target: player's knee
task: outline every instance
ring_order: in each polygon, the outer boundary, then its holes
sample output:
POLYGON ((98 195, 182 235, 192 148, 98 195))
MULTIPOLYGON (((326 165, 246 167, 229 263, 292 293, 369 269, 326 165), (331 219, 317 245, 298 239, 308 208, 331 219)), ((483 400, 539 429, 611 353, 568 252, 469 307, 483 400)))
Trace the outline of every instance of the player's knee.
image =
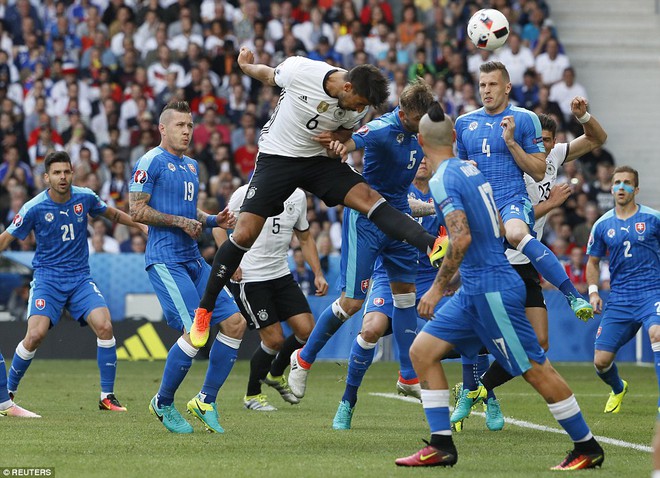
POLYGON ((220 326, 222 333, 223 334, 231 338, 238 339, 242 339, 244 333, 246 328, 246 322, 242 315, 237 313, 233 315, 221 323, 220 326))
POLYGON ((512 230, 507 229, 506 234, 506 238, 510 245, 517 248, 520 243, 529 232, 522 230, 516 228, 510 229, 512 230))
POLYGON ((430 364, 431 360, 429 359, 430 355, 428 351, 424 350, 424 347, 420 346, 419 342, 413 342, 409 350, 409 355, 412 363, 415 370, 422 369, 426 366, 430 364))
POLYGON ((611 354, 604 354, 596 352, 594 356, 594 366, 598 372, 604 372, 610 368, 614 358, 609 355, 611 354))
POLYGON ((310 336, 314 326, 314 322, 312 317, 310 316, 309 320, 304 321, 301 323, 296 325, 296 328, 292 327, 296 337, 301 340, 306 341, 310 336))
POLYGON ((27 333, 22 343, 25 348, 26 349, 31 352, 36 350, 40 345, 44 338, 45 338, 46 332, 39 329, 30 329, 27 333))
POLYGON ((649 331, 649 335, 650 341, 652 345, 658 343, 660 343, 660 326, 656 325, 650 327, 649 331))
POLYGON ((262 337, 262 345, 265 345, 268 349, 279 352, 282 348, 284 342, 284 338, 280 335, 274 335, 272 336, 262 337))
POLYGON ((110 320, 105 320, 95 325, 95 329, 97 337, 102 340, 110 340, 113 336, 113 329, 112 324, 110 320))
POLYGON ((360 334, 363 340, 369 343, 376 343, 381 338, 382 334, 376 327, 363 326, 362 330, 361 330, 360 334))
POLYGON ((347 321, 354 314, 359 311, 364 301, 345 297, 342 297, 334 302, 332 305, 333 314, 343 322, 347 321))

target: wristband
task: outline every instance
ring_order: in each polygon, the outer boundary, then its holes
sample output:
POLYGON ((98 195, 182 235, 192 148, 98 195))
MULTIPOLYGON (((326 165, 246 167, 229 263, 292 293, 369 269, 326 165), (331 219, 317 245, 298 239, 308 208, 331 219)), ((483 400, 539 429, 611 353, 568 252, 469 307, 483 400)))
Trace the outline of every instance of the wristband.
POLYGON ((215 215, 208 215, 205 222, 207 227, 212 228, 218 227, 217 218, 215 215))
POLYGON ((598 286, 596 285, 589 285, 588 290, 589 295, 593 293, 598 293, 598 286))
POLYGON ((591 116, 589 112, 586 112, 584 115, 578 118, 577 117, 578 122, 582 124, 586 123, 590 120, 591 116))

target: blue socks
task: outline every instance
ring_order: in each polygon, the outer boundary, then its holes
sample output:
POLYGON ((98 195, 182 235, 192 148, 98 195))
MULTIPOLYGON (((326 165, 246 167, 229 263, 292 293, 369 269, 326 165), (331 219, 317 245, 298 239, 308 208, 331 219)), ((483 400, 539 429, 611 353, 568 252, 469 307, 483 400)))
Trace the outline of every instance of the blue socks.
POLYGON ((371 343, 364 341, 360 335, 358 335, 352 345, 348 363, 348 371, 346 381, 346 388, 342 400, 348 402, 353 408, 357 401, 357 393, 365 374, 372 362, 375 354, 376 343, 371 343))
POLYGON ((451 435, 449 408, 449 390, 432 390, 422 389, 421 394, 424 411, 431 433, 432 434, 451 435))
POLYGON ((571 438, 573 442, 584 442, 590 440, 592 437, 590 430, 583 417, 574 395, 571 395, 569 398, 553 404, 548 404, 548 407, 555 418, 571 438))
POLYGON ((318 354, 328 341, 341 326, 344 322, 350 318, 340 307, 337 300, 332 305, 327 307, 321 314, 313 329, 307 342, 300 352, 300 358, 309 364, 313 364, 318 354))
POLYGON ((181 337, 177 341, 171 348, 168 354, 165 365, 161 384, 157 396, 157 401, 159 406, 168 406, 173 404, 175 392, 183 381, 191 365, 193 359, 197 353, 197 349, 188 343, 181 337))
POLYGON ((392 327, 394 339, 398 347, 400 368, 401 377, 406 380, 416 379, 417 377, 408 353, 417 333, 417 312, 415 306, 415 293, 412 294, 412 306, 403 308, 394 306, 392 316, 392 327))
POLYGON ((462 365, 463 387, 465 389, 475 391, 478 387, 478 379, 475 375, 476 362, 474 363, 465 357, 462 357, 462 365))
POLYGON ((7 388, 11 391, 17 391, 20 382, 31 363, 31 362, 37 350, 30 352, 23 346, 22 340, 17 347, 12 362, 8 378, 8 383, 7 388))
POLYGON ((240 347, 241 340, 228 337, 221 333, 219 333, 212 345, 209 359, 209 363, 204 383, 201 389, 201 392, 204 403, 212 403, 216 401, 217 395, 219 390, 225 381, 232 369, 237 357, 238 348, 240 347))
POLYGON ((544 278, 556 287, 568 298, 572 296, 577 298, 581 296, 569 279, 564 269, 559 261, 552 251, 534 237, 528 234, 520 243, 517 249, 530 259, 531 263, 544 278))
POLYGON ((1 366, 0 375, 0 405, 6 402, 10 401, 10 399, 7 388, 7 383, 6 366, 3 355, 0 352, 0 368, 1 366))
POLYGON ((117 366, 116 341, 114 337, 110 338, 112 339, 104 340, 97 338, 97 361, 100 373, 100 377, 101 393, 113 393, 117 366))
MULTIPOLYGON (((615 394, 621 393, 623 390, 623 383, 619 376, 617 365, 613 362, 609 369, 602 372, 597 370, 597 374, 601 380, 608 384, 612 389, 615 394)), ((656 363, 656 370, 658 366, 656 363)))

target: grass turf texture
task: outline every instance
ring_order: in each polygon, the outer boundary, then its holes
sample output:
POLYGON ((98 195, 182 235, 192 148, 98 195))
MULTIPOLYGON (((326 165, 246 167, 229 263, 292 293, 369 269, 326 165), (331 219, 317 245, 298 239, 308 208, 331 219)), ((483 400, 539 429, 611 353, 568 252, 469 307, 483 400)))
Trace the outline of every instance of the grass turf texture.
MULTIPOLYGON (((23 380, 16 402, 44 417, 38 420, 0 418, 0 467, 54 467, 56 477, 171 477, 182 476, 283 477, 429 476, 441 473, 457 477, 528 477, 557 476, 547 469, 560 462, 571 445, 568 436, 523 428, 507 423, 501 432, 488 432, 483 418, 474 415, 465 421, 465 431, 454 435, 460 461, 452 470, 427 469, 415 471, 394 466, 394 459, 417 451, 429 433, 421 405, 374 395, 369 393, 395 393, 396 363, 377 363, 371 367, 361 389, 351 431, 332 431, 331 423, 343 391, 346 363, 317 362, 310 373, 306 397, 296 407, 285 403, 273 389, 263 386, 271 403, 280 409, 275 412, 257 412, 242 409, 249 363, 238 362, 220 394, 218 404, 224 435, 204 433, 202 423, 185 413, 185 403, 199 391, 207 362, 195 362, 176 397, 175 404, 196 430, 192 435, 170 434, 147 409, 150 398, 157 392, 164 362, 119 362, 116 393, 128 414, 98 411, 98 372, 95 361, 53 361, 36 359, 23 380)), ((631 385, 619 415, 602 414, 609 388, 596 377, 592 364, 557 364, 557 368, 569 382, 594 434, 647 446, 651 442, 656 413, 657 387, 653 368, 619 364, 620 373, 631 385)), ((541 398, 520 377, 500 388, 498 395, 505 416, 555 428, 559 428, 541 398)), ((606 444, 605 467, 595 472, 599 477, 650 476, 650 453, 606 444)), ((450 362, 446 368, 450 385, 460 379, 460 364, 450 362)))

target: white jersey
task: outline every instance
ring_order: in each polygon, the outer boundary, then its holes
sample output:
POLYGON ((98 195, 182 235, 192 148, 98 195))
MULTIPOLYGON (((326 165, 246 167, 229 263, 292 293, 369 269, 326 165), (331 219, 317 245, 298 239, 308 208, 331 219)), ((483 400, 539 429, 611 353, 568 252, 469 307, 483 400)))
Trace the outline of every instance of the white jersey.
MULTIPOLYGON (((557 180, 558 168, 564 163, 568 153, 568 143, 558 143, 554 147, 546 159, 546 172, 542 181, 536 182, 532 177, 525 173, 524 176, 525 185, 531 202, 534 206, 548 199, 551 190, 557 180)), ((529 263, 531 261, 523 254, 515 249, 506 249, 506 256, 511 264, 517 265, 529 263)), ((541 240, 547 215, 535 220, 534 230, 536 234, 536 239, 541 240)))
MULTIPOLYGON (((296 189, 292 195, 284 203, 284 211, 278 215, 267 219, 261 232, 250 250, 244 255, 240 265, 242 272, 242 282, 260 282, 280 278, 290 273, 288 262, 288 251, 294 229, 302 232, 310 228, 307 220, 307 199, 305 193, 300 189, 296 189)), ((237 216, 246 194, 248 185, 243 185, 234 192, 229 202, 229 209, 237 216)))
POLYGON ((288 58, 276 67, 274 78, 276 84, 282 88, 278 103, 270 119, 263 127, 259 141, 259 152, 263 153, 291 157, 307 158, 315 156, 327 156, 325 148, 311 138, 322 132, 335 130, 340 127, 353 130, 367 113, 368 107, 362 113, 341 109, 338 104, 338 99, 330 96, 324 88, 324 82, 331 73, 344 70, 335 68, 324 62, 312 60, 298 56, 288 58))

